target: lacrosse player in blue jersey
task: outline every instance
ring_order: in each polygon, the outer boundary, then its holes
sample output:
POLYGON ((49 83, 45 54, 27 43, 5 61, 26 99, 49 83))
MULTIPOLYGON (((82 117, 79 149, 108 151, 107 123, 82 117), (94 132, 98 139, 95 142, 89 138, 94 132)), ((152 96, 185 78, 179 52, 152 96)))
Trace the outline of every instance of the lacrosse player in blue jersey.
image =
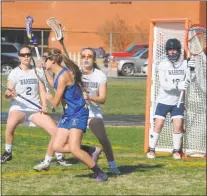
POLYGON ((55 90, 55 94, 53 98, 51 94, 47 94, 46 98, 48 99, 52 106, 57 107, 61 101, 63 108, 64 112, 58 124, 58 129, 54 138, 53 145, 53 150, 60 152, 70 152, 77 158, 81 161, 89 168, 93 171, 98 182, 104 181, 108 179, 107 175, 100 169, 92 158, 88 153, 81 149, 81 142, 83 134, 86 131, 89 112, 83 94, 83 90, 81 76, 82 76, 81 72, 76 64, 72 61, 63 55, 59 49, 54 48, 50 48, 45 51, 44 59, 46 70, 51 70, 54 75, 54 82, 53 86, 55 90), (67 68, 60 65, 63 61, 67 68))
POLYGON ((193 71, 189 73, 187 67, 190 66, 192 71, 195 66, 195 61, 193 60, 188 61, 184 60, 181 54, 181 44, 179 40, 175 38, 167 40, 165 47, 167 58, 160 62, 158 69, 159 73, 160 88, 158 96, 156 102, 157 104, 155 114, 154 116, 155 122, 154 130, 150 131, 149 144, 149 152, 147 153, 147 157, 152 159, 155 158, 155 151, 156 145, 158 141, 160 133, 164 125, 164 123, 167 113, 170 112, 173 125, 173 151, 172 151, 174 159, 181 159, 181 147, 183 132, 183 128, 184 108, 183 97, 180 105, 178 108, 177 106, 181 91, 185 90, 190 81, 194 78, 195 74, 193 71))
MULTIPOLYGON (((81 56, 82 60, 81 69, 83 75, 82 78, 83 86, 84 90, 84 94, 87 99, 89 110, 89 115, 88 126, 99 141, 103 148, 81 145, 81 149, 82 149, 90 154, 95 162, 97 162, 99 156, 102 151, 102 148, 106 156, 108 163, 110 171, 113 174, 120 175, 121 173, 117 167, 116 162, 114 158, 112 147, 107 135, 103 120, 103 117, 101 111, 100 104, 104 104, 106 98, 107 84, 107 79, 104 73, 99 70, 95 62, 96 60, 96 55, 94 51, 90 48, 86 48, 82 51, 81 56)), ((45 70, 49 82, 52 87, 53 85, 53 79, 47 70, 45 70)))
MULTIPOLYGON (((55 123, 50 116, 46 115, 47 111, 46 100, 42 97, 44 97, 45 90, 43 84, 39 81, 34 69, 34 66, 31 66, 32 55, 30 47, 26 45, 22 45, 18 53, 21 64, 10 72, 7 83, 7 88, 14 90, 12 92, 6 89, 5 95, 6 99, 10 99, 11 101, 8 118, 7 120, 5 138, 6 142, 5 147, 5 151, 1 157, 1 163, 4 163, 8 161, 12 160, 12 146, 14 138, 14 133, 16 128, 19 124, 24 123, 25 125, 34 126, 36 125, 42 128, 46 131, 52 136, 56 132, 57 128, 55 123), (42 106, 42 111, 41 111, 33 105, 28 102, 17 96, 16 97, 17 93, 21 95, 36 104, 40 106, 39 91, 41 96, 42 106)), ((51 161, 54 152, 51 145, 52 144, 50 141, 45 159, 47 161, 51 161)), ((57 164, 67 165, 62 153, 56 153, 57 159, 58 157, 57 164)))

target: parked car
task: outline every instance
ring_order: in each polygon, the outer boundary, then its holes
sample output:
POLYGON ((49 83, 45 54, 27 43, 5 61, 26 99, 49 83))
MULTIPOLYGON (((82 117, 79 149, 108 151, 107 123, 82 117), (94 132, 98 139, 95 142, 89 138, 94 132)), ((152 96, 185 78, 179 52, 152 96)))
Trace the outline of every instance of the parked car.
POLYGON ((131 45, 128 49, 122 52, 112 52, 111 56, 108 57, 112 59, 114 58, 119 57, 126 57, 131 56, 135 53, 136 53, 138 49, 143 48, 148 48, 148 44, 146 43, 138 43, 140 44, 135 44, 131 45))
POLYGON ((144 63, 148 57, 148 48, 142 48, 135 53, 135 54, 130 57, 116 58, 115 60, 117 64, 117 69, 118 75, 129 76, 134 75, 134 73, 141 73, 141 68, 144 63))
POLYGON ((141 68, 141 73, 147 75, 148 73, 148 59, 147 59, 141 68))
POLYGON ((107 66, 108 68, 108 63, 111 62, 112 62, 116 59, 114 58, 123 57, 127 57, 131 56, 136 53, 139 49, 144 48, 148 48, 148 44, 144 43, 139 43, 141 44, 135 44, 131 45, 128 49, 123 52, 113 52, 111 56, 110 55, 109 53, 106 53, 105 57, 106 55, 106 57, 103 62, 106 68, 107 66))
POLYGON ((6 54, 6 55, 18 57, 18 53, 20 46, 20 44, 19 43, 5 42, 1 42, 1 54, 6 54))
POLYGON ((1 54, 1 73, 4 75, 8 75, 11 71, 13 69, 18 66, 19 66, 20 62, 19 58, 14 56, 12 56, 5 54, 1 54))
MULTIPOLYGON (((104 49, 101 47, 97 48, 92 48, 96 53, 96 57, 99 58, 105 58, 106 57, 106 53, 104 49)), ((85 48, 82 48, 83 51, 85 48)))
POLYGON ((5 42, 1 42, 1 73, 4 74, 9 74, 12 69, 16 67, 20 64, 20 61, 18 57, 18 53, 20 46, 20 44, 18 43, 5 42))

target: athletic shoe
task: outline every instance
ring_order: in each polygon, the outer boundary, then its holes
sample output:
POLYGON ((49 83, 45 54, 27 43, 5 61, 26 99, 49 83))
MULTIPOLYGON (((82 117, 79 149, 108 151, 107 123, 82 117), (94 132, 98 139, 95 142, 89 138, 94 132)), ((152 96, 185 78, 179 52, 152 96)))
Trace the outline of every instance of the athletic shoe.
POLYGON ((108 179, 108 178, 107 174, 103 173, 104 172, 99 172, 97 176, 96 177, 96 182, 101 182, 109 180, 108 179))
POLYGON ((147 158, 152 159, 156 158, 155 157, 155 152, 151 151, 147 153, 147 158))
POLYGON ((147 158, 152 159, 156 158, 155 157, 155 149, 154 148, 150 148, 150 146, 147 154, 147 158))
POLYGON ((110 168, 110 173, 114 174, 115 175, 121 175, 121 174, 120 170, 116 167, 117 168, 110 168))
POLYGON ((61 159, 57 159, 56 162, 58 165, 69 166, 73 165, 68 161, 64 159, 66 158, 62 157, 61 159))
POLYGON ((4 163, 8 161, 12 160, 12 153, 7 152, 6 150, 1 157, 1 163, 4 163))
POLYGON ((173 152, 173 158, 177 160, 181 159, 181 155, 178 151, 174 151, 176 152, 173 152))
POLYGON ((95 163, 97 163, 100 153, 101 155, 102 149, 99 147, 95 147, 95 151, 92 153, 91 154, 89 153, 92 158, 93 159, 95 163))
POLYGON ((50 164, 50 162, 42 161, 40 164, 36 165, 33 169, 37 171, 41 171, 45 170, 45 171, 49 170, 50 164))

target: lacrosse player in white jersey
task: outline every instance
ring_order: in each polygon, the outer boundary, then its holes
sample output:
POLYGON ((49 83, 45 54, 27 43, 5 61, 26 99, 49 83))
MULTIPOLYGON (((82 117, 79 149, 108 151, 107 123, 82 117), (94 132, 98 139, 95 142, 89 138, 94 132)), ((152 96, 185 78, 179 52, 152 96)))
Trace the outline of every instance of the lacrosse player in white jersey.
POLYGON ((183 59, 181 52, 181 44, 179 40, 175 38, 167 40, 165 47, 167 58, 160 62, 158 69, 159 73, 160 88, 158 96, 156 102, 157 104, 155 114, 154 116, 155 122, 154 130, 150 131, 149 144, 149 152, 147 153, 147 157, 152 159, 155 158, 155 151, 156 145, 158 141, 160 133, 164 125, 164 123, 167 113, 170 112, 173 125, 173 151, 172 151, 174 159, 181 159, 181 145, 182 141, 184 120, 183 121, 184 115, 184 108, 183 97, 179 108, 177 106, 181 91, 186 89, 191 79, 193 79, 195 75, 193 71, 189 73, 187 73, 189 69, 187 69, 188 66, 193 68, 191 70, 195 67, 195 61, 193 60, 188 61, 183 59))
MULTIPOLYGON (((13 91, 6 90, 5 95, 6 99, 11 99, 11 103, 8 117, 6 127, 5 138, 6 142, 5 147, 5 151, 1 157, 1 163, 4 163, 8 161, 12 160, 12 146, 14 138, 14 132, 16 128, 19 124, 24 123, 25 125, 34 126, 36 125, 42 128, 49 133, 51 137, 56 133, 57 127, 55 123, 50 116, 46 114, 47 110, 46 100, 43 98, 45 93, 45 89, 43 84, 39 81, 35 72, 34 66, 31 66, 32 55, 30 47, 26 45, 22 45, 18 53, 21 64, 10 72, 7 83, 7 87, 13 91), (35 106, 18 96, 17 97, 17 93, 21 95, 36 104, 40 106, 39 92, 40 93, 42 105, 42 111, 35 106)), ((53 143, 50 141, 48 146, 47 153, 43 162, 40 166, 33 168, 36 170, 42 170, 42 167, 48 169, 54 153, 51 144, 53 143), (47 163, 48 167, 43 167, 47 163)), ((57 163, 59 164, 68 166, 69 165, 61 153, 56 153, 57 159, 57 163)))
MULTIPOLYGON (((104 152, 108 161, 108 163, 111 173, 119 175, 120 174, 121 174, 119 170, 116 165, 111 144, 107 136, 100 107, 100 104, 104 104, 106 99, 107 89, 107 78, 105 74, 101 71, 98 68, 97 64, 95 63, 96 59, 96 53, 90 48, 85 48, 81 53, 81 57, 82 61, 81 68, 83 74, 82 78, 83 84, 83 86, 87 94, 87 98, 89 103, 88 108, 89 106, 89 118, 88 125, 91 130, 93 133, 97 138, 102 146, 104 152)), ((99 152, 101 152, 100 149, 99 152)))

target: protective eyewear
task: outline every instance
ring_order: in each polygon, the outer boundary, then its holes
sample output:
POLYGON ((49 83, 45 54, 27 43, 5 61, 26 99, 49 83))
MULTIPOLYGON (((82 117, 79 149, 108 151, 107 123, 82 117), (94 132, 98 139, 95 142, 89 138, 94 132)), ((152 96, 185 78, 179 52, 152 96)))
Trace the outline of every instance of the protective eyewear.
POLYGON ((91 54, 87 54, 89 55, 82 54, 81 57, 83 59, 87 58, 88 59, 93 59, 93 55, 91 54))
POLYGON ((47 62, 47 60, 51 58, 53 55, 49 55, 51 56, 42 56, 43 61, 46 62, 47 62))
POLYGON ((30 53, 20 53, 19 56, 22 57, 31 57, 33 55, 30 53))

